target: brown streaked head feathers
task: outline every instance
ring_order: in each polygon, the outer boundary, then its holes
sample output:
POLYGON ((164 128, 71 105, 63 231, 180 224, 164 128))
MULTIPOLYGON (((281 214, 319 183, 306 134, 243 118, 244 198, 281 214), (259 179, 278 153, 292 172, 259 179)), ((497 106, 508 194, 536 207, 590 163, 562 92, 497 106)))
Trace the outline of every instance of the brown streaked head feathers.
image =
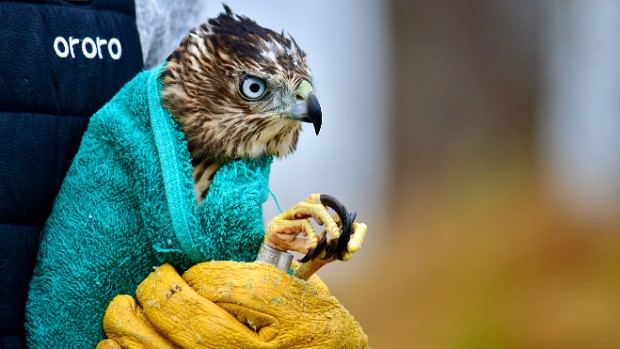
MULTIPOLYGON (((233 14, 226 6, 226 12, 191 31, 178 48, 169 58, 161 75, 162 91, 165 106, 181 126, 186 136, 193 160, 206 158, 227 160, 265 155, 284 156, 295 149, 301 127, 300 119, 290 117, 290 111, 302 98, 299 91, 304 82, 311 83, 311 77, 305 54, 291 38, 262 27, 249 18, 233 14), (260 98, 252 99, 242 93, 242 86, 247 78, 263 80, 266 93, 260 98)), ((252 93, 259 89, 258 85, 248 85, 252 93)))

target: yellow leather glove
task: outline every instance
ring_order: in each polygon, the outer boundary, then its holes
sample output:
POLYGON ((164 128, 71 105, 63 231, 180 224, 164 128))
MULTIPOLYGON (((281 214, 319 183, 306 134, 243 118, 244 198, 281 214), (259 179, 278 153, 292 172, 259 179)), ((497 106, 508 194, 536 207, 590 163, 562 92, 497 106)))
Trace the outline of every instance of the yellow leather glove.
POLYGON ((308 282, 284 273, 271 265, 260 263, 242 263, 226 261, 199 263, 190 269, 181 277, 172 266, 165 264, 149 275, 138 287, 136 296, 141 306, 137 305, 132 297, 125 295, 117 296, 110 304, 104 317, 103 326, 108 339, 100 342, 97 349, 190 348, 351 348, 367 348, 367 338, 360 326, 348 312, 329 292, 324 283, 314 275, 308 282))

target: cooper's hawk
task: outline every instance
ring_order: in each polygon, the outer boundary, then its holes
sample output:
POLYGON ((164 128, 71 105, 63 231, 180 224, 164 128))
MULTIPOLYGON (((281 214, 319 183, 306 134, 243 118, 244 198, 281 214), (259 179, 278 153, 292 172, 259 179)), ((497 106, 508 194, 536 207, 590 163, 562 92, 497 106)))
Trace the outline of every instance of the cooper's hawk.
MULTIPOLYGON (((225 6, 226 12, 191 31, 167 62, 162 75, 164 105, 171 113, 185 133, 193 164, 194 187, 198 205, 203 200, 215 172, 225 161, 264 156, 284 157, 295 150, 302 122, 312 123, 318 136, 322 122, 322 112, 314 91, 311 74, 305 55, 292 37, 262 27, 249 18, 232 13, 229 7, 225 6)), ((293 250, 304 253, 317 245, 318 237, 308 218, 312 217, 325 227, 328 241, 337 238, 340 234, 338 223, 321 204, 316 194, 272 221, 267 230, 266 243, 275 248, 293 250), (297 237, 301 233, 306 237, 297 237)), ((366 225, 355 223, 348 253, 354 253, 360 246, 366 231, 366 225)))

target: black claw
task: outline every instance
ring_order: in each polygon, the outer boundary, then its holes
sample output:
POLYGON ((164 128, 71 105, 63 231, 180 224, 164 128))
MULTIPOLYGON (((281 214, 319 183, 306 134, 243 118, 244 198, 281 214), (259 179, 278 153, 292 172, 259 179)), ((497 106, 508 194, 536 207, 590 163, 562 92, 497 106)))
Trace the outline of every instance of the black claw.
POLYGON ((326 249, 325 255, 321 258, 324 260, 328 259, 332 257, 338 253, 339 249, 339 244, 340 238, 337 238, 332 240, 329 244, 326 249))
POLYGON ((357 214, 358 213, 354 210, 352 210, 349 214, 350 220, 352 224, 356 218, 357 214))
POLYGON ((316 250, 315 248, 310 248, 307 254, 303 257, 297 260, 301 263, 304 263, 309 261, 313 259, 315 254, 316 250))
POLYGON ((357 215, 356 211, 351 211, 351 212, 347 214, 346 212, 344 213, 348 218, 347 226, 345 227, 344 222, 343 225, 342 230, 341 241, 339 245, 339 250, 343 252, 347 251, 347 245, 350 239, 350 237, 352 233, 352 224, 354 221, 357 215))
POLYGON ((310 249, 306 255, 298 261, 304 263, 313 259, 320 255, 323 250, 325 250, 325 254, 321 259, 329 259, 336 255, 338 259, 342 260, 344 255, 348 250, 347 245, 350 239, 352 232, 352 225, 357 215, 355 211, 347 212, 346 208, 334 197, 329 195, 321 194, 319 199, 324 206, 332 208, 340 218, 342 223, 340 237, 333 240, 328 244, 327 241, 326 236, 323 236, 316 248, 310 249))
POLYGON ((342 233, 345 234, 350 233, 351 227, 352 222, 348 213, 345 207, 334 197, 329 195, 321 194, 320 196, 320 200, 322 204, 333 209, 340 218, 342 222, 342 233))
POLYGON ((320 253, 326 246, 327 244, 327 240, 326 236, 323 236, 319 243, 318 243, 316 248, 310 248, 308 252, 305 256, 298 260, 300 263, 304 263, 313 259, 317 257, 320 253))

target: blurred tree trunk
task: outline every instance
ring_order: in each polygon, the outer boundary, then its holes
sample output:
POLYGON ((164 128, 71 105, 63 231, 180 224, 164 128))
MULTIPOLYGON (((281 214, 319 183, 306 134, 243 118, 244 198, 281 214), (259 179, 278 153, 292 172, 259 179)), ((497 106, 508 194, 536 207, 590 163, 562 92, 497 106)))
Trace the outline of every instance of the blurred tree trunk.
POLYGON ((395 169, 398 178, 395 193, 402 193, 402 184, 423 180, 446 172, 446 166, 459 161, 469 161, 469 155, 484 154, 490 161, 506 155, 503 151, 507 149, 513 150, 530 159, 532 154, 538 43, 539 7, 536 1, 459 0, 424 0, 414 1, 392 0, 394 63, 395 91, 393 101, 395 115, 392 146, 394 151, 395 169))

